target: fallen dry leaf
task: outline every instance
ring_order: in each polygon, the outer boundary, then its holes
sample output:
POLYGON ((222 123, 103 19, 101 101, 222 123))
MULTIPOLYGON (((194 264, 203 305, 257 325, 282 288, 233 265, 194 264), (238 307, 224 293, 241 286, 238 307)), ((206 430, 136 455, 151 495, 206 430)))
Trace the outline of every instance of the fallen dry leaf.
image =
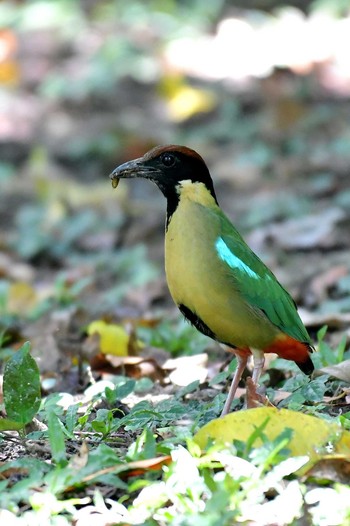
MULTIPOLYGON (((111 473, 119 474, 123 478, 128 478, 131 476, 136 476, 144 473, 148 471, 156 471, 161 469, 165 465, 170 464, 171 460, 171 455, 164 455, 166 456, 156 457, 157 458, 128 462, 130 463, 121 463, 114 466, 108 467, 95 472, 88 475, 82 479, 82 482, 87 483, 93 480, 98 477, 111 473)), ((66 488, 64 492, 71 491, 72 488, 66 488)))
POLYGON ((325 373, 330 375, 340 380, 345 382, 350 383, 350 360, 346 360, 337 364, 324 367, 319 370, 321 373, 325 373))
POLYGON ((340 455, 335 458, 331 456, 329 458, 321 459, 304 474, 308 477, 312 477, 327 480, 344 484, 348 485, 350 478, 350 455, 340 455))
POLYGON ((0 277, 10 278, 15 281, 30 282, 34 279, 34 271, 31 266, 24 262, 20 262, 16 260, 11 256, 0 251, 0 277))
MULTIPOLYGON (((309 456, 307 465, 308 470, 312 464, 330 454, 339 454, 350 456, 350 432, 343 429, 339 426, 316 417, 285 409, 279 409, 271 407, 260 407, 231 413, 225 417, 213 420, 200 429, 194 438, 197 443, 203 450, 209 439, 221 444, 230 443, 234 440, 247 441, 255 430, 266 422, 263 432, 268 440, 273 440, 283 432, 286 428, 290 428, 293 432, 292 438, 286 447, 290 450, 292 456, 309 456)), ((263 443, 259 436, 254 443, 255 448, 263 443)))
POLYGON ((313 312, 300 308, 299 312, 304 323, 308 328, 319 328, 327 325, 329 329, 342 329, 348 327, 350 324, 350 313, 346 312, 335 312, 321 313, 313 312))
POLYGON ((250 376, 246 380, 246 405, 247 409, 257 408, 263 406, 273 406, 273 405, 264 394, 257 393, 257 387, 250 376))
POLYGON ((309 283, 307 292, 308 296, 308 301, 309 305, 317 305, 323 301, 327 297, 329 289, 332 287, 334 287, 341 277, 346 276, 349 272, 349 268, 345 265, 337 265, 339 266, 332 267, 316 275, 309 283))
POLYGON ((163 369, 170 370, 169 377, 170 381, 174 384, 182 387, 188 385, 192 382, 197 380, 201 383, 206 380, 208 373, 207 365, 208 357, 207 353, 202 353, 192 356, 187 356, 175 358, 171 358, 166 361, 163 366, 163 369))
POLYGON ((91 336, 97 333, 100 337, 99 342, 100 351, 104 354, 109 354, 119 356, 127 356, 128 354, 129 334, 121 324, 109 323, 103 320, 94 320, 87 326, 87 334, 91 336))
POLYGON ((330 208, 325 211, 317 214, 304 216, 289 220, 282 223, 277 223, 263 228, 265 239, 271 240, 281 247, 286 250, 310 250, 314 248, 330 248, 338 245, 338 240, 334 233, 335 226, 346 217, 346 213, 339 208, 330 208))
POLYGON ((124 375, 136 379, 146 377, 150 378, 154 381, 158 380, 162 383, 167 373, 158 364, 154 359, 134 356, 121 356, 105 355, 101 353, 90 359, 90 365, 92 370, 105 374, 124 375))
POLYGON ((75 472, 85 467, 88 461, 89 449, 86 441, 83 441, 83 442, 78 452, 70 458, 69 463, 70 466, 73 470, 75 472))

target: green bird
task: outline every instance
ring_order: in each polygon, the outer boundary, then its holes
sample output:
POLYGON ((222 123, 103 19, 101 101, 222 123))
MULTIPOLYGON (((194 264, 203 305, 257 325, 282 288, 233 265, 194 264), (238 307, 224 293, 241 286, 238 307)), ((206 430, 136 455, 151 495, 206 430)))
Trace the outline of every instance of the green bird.
POLYGON ((167 199, 167 209, 165 233, 165 267, 168 286, 172 297, 182 314, 202 333, 225 346, 237 356, 237 366, 221 416, 229 412, 237 388, 249 356, 253 355, 253 381, 257 385, 263 368, 265 353, 275 353, 285 359, 294 361, 305 374, 311 374, 314 368, 310 355, 313 350, 310 338, 298 314, 295 302, 269 269, 249 247, 227 217, 219 207, 210 173, 202 157, 192 149, 176 145, 156 146, 142 157, 122 164, 111 173, 113 187, 117 186, 120 178, 145 178, 155 183, 167 199))

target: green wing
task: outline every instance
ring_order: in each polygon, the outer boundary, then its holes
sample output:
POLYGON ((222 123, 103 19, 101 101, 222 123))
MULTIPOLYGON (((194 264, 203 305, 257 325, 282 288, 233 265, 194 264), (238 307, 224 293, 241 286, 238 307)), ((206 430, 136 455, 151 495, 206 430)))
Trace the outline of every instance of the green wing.
POLYGON ((274 275, 249 247, 225 215, 219 210, 221 226, 221 233, 216 242, 216 249, 219 257, 229 268, 236 287, 249 304, 263 311, 269 320, 282 331, 301 342, 310 342, 310 338, 298 314, 296 305, 293 299, 278 281, 274 275))

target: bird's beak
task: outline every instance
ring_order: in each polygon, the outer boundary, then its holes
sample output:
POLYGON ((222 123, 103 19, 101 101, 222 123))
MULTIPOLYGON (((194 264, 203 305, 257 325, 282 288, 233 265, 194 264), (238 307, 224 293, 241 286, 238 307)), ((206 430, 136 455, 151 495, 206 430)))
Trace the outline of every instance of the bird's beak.
POLYGON ((119 166, 113 170, 109 177, 111 178, 113 188, 118 187, 119 179, 124 178, 145 178, 152 179, 158 171, 154 167, 145 165, 143 158, 139 158, 134 160, 129 161, 119 166))

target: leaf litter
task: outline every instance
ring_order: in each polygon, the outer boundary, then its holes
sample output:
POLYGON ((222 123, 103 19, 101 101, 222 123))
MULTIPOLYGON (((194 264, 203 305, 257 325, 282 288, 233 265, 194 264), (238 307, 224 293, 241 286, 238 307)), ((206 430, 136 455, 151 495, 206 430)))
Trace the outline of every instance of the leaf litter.
MULTIPOLYGON (((217 108, 174 124, 159 111, 159 98, 149 95, 149 86, 125 77, 115 98, 113 90, 97 97, 76 92, 73 105, 69 94, 56 96, 50 103, 23 81, 11 122, 9 138, 3 142, 13 171, 8 171, 0 198, 0 303, 1 359, 6 360, 29 338, 40 370, 46 405, 61 408, 57 419, 51 415, 51 424, 59 438, 64 433, 69 468, 84 470, 87 465, 86 443, 92 452, 103 439, 107 448, 98 450, 105 462, 98 467, 98 454, 89 473, 83 474, 78 486, 62 483, 65 492, 79 496, 79 485, 95 481, 89 488, 117 498, 126 490, 122 480, 114 478, 115 448, 126 463, 121 469, 133 477, 150 474, 148 468, 168 473, 159 495, 170 503, 174 497, 170 489, 174 465, 167 466, 166 440, 184 443, 192 431, 219 415, 228 374, 220 369, 226 354, 182 322, 168 295, 163 272, 163 241, 164 201, 154 190, 136 180, 133 185, 120 184, 116 193, 111 191, 108 173, 121 161, 141 155, 151 146, 169 137, 175 142, 187 142, 206 155, 216 182, 220 202, 253 247, 298 300, 303 319, 315 340, 322 326, 329 326, 320 344, 318 373, 330 376, 307 389, 289 363, 276 362, 283 376, 274 383, 270 374, 263 377, 262 392, 255 392, 249 382, 241 388, 233 409, 270 400, 277 405, 288 398, 292 409, 342 419, 343 426, 349 426, 348 371, 350 332, 348 277, 350 273, 348 125, 349 113, 347 101, 315 92, 304 98, 287 94, 296 84, 302 94, 306 80, 316 84, 313 72, 303 77, 276 71, 265 81, 256 81, 249 89, 235 91, 235 102, 228 86, 224 97, 215 97, 217 108), (121 328, 109 353, 101 349, 101 335, 89 335, 88 327, 97 320, 121 328), (158 445, 142 432, 148 427, 156 434, 158 445), (58 121, 67 132, 60 138, 58 121), (20 113, 26 126, 16 126, 20 113), (345 353, 338 350, 345 335, 345 353), (121 338, 124 357, 117 348, 121 338), (135 455, 125 460, 130 447, 135 455), (282 394, 284 380, 290 388, 282 394)), ((39 32, 26 52, 36 66, 31 73, 24 67, 24 80, 43 85, 44 92, 52 89, 37 61, 38 41, 48 43, 45 61, 55 69, 57 56, 52 50, 60 48, 52 33, 39 32)), ((349 460, 332 458, 315 465, 309 477, 346 482, 349 460)), ((1 445, 1 461, 42 458, 42 451, 15 441, 10 447, 1 445)), ((302 505, 300 488, 283 478, 284 489, 270 503, 294 495, 297 516, 302 505)), ((182 457, 191 466, 194 483, 203 484, 195 467, 196 449, 192 444, 192 456, 182 457)), ((222 483, 218 470, 205 490, 207 494, 222 483)), ((92 512, 109 515, 95 496, 92 512)), ((11 473, 11 484, 23 476, 23 466, 11 473)), ((146 489, 139 490, 139 507, 148 500, 146 489)), ((116 512, 126 524, 128 514, 121 504, 116 512)), ((46 436, 41 450, 50 458, 50 450, 46 436)), ((311 503, 317 502, 318 495, 309 494, 305 498, 311 503)), ((6 439, 10 443, 17 435, 9 431, 6 439)), ((265 487, 259 497, 267 505, 265 487)), ((74 57, 79 70, 84 58, 74 57)), ((242 488, 235 488, 227 493, 239 495, 242 488)), ((63 52, 60 67, 67 68, 63 52)), ((44 431, 33 429, 34 439, 44 431)), ((255 507, 255 519, 263 511, 255 507)), ((39 416, 47 415, 45 406, 39 416)), ((117 504, 111 497, 110 508, 117 504)))

